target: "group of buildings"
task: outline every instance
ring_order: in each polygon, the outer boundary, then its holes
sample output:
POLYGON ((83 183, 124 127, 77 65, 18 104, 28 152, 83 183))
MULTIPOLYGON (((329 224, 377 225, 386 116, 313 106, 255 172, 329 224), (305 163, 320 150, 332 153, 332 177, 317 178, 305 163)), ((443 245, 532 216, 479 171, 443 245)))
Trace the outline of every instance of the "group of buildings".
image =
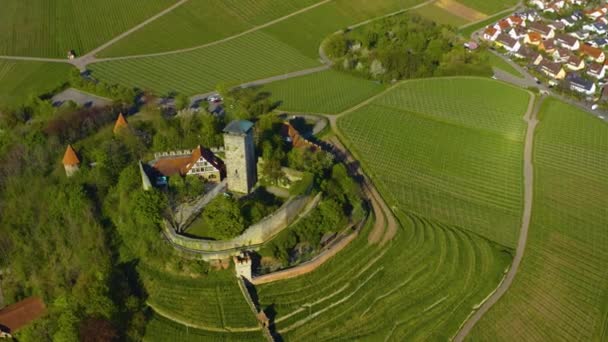
MULTIPOLYGON (((591 0, 534 0, 528 2, 529 8, 511 15, 486 28, 481 38, 505 50, 515 59, 524 63, 549 79, 549 85, 555 85, 563 81, 567 87, 573 91, 589 96, 595 95, 604 84, 608 62, 604 48, 608 46, 608 4, 604 3, 600 6, 590 7, 591 0)), ((605 87, 603 92, 608 93, 605 87)))

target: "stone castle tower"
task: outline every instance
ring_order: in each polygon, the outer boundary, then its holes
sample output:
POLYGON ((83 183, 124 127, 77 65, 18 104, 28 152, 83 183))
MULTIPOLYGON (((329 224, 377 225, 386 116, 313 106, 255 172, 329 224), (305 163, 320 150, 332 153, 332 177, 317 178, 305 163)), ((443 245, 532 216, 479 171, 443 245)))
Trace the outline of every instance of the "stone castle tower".
POLYGON ((245 194, 249 193, 257 181, 256 159, 253 132, 253 123, 245 120, 234 120, 224 128, 225 161, 228 186, 228 190, 245 194))
POLYGON ((235 271, 238 278, 242 277, 250 281, 252 280, 252 262, 250 256, 246 252, 242 252, 241 255, 232 257, 235 264, 235 271))

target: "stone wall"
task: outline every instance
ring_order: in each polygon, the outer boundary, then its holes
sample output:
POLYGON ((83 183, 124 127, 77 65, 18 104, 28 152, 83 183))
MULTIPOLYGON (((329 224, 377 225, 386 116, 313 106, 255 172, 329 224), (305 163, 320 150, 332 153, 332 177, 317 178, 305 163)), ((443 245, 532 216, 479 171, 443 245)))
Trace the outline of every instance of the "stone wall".
POLYGON ((254 246, 260 245, 269 240, 295 221, 308 204, 318 202, 310 196, 299 196, 286 202, 275 212, 258 223, 247 228, 243 234, 230 240, 224 241, 218 241, 190 238, 177 234, 168 222, 165 222, 163 230, 166 237, 175 247, 190 253, 196 253, 205 260, 222 259, 239 254, 241 249, 254 246))

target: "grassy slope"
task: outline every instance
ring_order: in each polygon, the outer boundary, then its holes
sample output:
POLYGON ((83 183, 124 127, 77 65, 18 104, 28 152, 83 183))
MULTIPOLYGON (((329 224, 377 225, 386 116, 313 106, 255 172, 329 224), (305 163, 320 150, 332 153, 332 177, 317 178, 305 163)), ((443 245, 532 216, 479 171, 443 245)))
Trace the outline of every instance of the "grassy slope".
POLYGON ((608 180, 606 172, 608 168, 608 125, 578 109, 552 99, 545 103, 541 111, 541 123, 538 128, 535 143, 535 193, 532 222, 523 263, 512 287, 501 300, 477 325, 471 336, 471 340, 488 341, 538 340, 553 341, 605 341, 608 337, 608 250, 608 180))
POLYGON ((386 253, 378 246, 368 246, 366 231, 342 252, 314 272, 297 278, 263 285, 257 287, 262 306, 276 312, 276 326, 282 337, 290 341, 342 340, 360 340, 381 341, 386 339, 402 341, 431 340, 447 340, 464 320, 473 306, 482 300, 497 284, 510 259, 509 255, 479 237, 445 226, 399 212, 403 228, 388 247, 386 253))
POLYGON ((460 34, 466 38, 470 38, 473 33, 478 30, 485 27, 490 25, 496 22, 502 18, 506 16, 506 14, 498 14, 482 21, 468 25, 460 30, 460 34))
POLYGON ((116 0, 82 0, 78 1, 64 0, 4 0, 0 12, 0 55, 40 56, 65 58, 67 50, 73 49, 79 54, 83 54, 107 41, 174 3, 177 0, 132 0, 128 1, 116 0))
POLYGON ((353 148, 358 154, 365 169, 376 181, 380 188, 390 194, 387 198, 391 205, 442 222, 475 232, 506 246, 515 247, 521 219, 522 199, 522 164, 524 123, 522 119, 528 104, 528 93, 488 79, 451 79, 433 79, 407 82, 361 109, 340 119, 338 123, 353 148))
POLYGON ((120 56, 168 51, 200 45, 221 39, 244 31, 253 27, 281 17, 318 2, 322 0, 196 0, 187 3, 123 40, 103 51, 99 56, 120 56))
POLYGON ((524 77, 520 72, 511 65, 505 61, 503 59, 488 51, 485 51, 487 52, 483 52, 487 55, 489 62, 489 64, 494 67, 500 69, 517 77, 522 78, 524 77))
POLYGON ((23 103, 31 95, 37 96, 53 90, 62 85, 67 79, 71 66, 67 64, 15 61, 0 60, 0 107, 12 107, 23 103))
POLYGON ((113 83, 120 83, 126 86, 133 86, 163 94, 172 91, 188 94, 194 94, 213 90, 218 83, 223 82, 239 84, 245 82, 302 69, 318 66, 318 62, 314 59, 306 57, 287 45, 261 32, 256 32, 217 46, 197 50, 190 52, 157 57, 153 57, 97 63, 90 65, 94 77, 113 83))
POLYGON ((272 83, 263 87, 261 91, 267 91, 271 93, 273 100, 282 102, 280 109, 299 112, 330 113, 338 113, 349 108, 382 91, 385 87, 377 83, 336 71, 330 70, 314 74, 282 81, 272 83))
POLYGON ((239 288, 232 270, 212 272, 207 276, 200 279, 174 275, 167 272, 142 268, 140 272, 143 280, 144 286, 149 296, 147 301, 162 313, 191 324, 216 329, 243 328, 257 328, 257 323, 239 288))
POLYGON ((431 3, 419 8, 414 10, 414 12, 425 18, 436 22, 442 24, 450 25, 456 27, 464 25, 469 22, 463 18, 453 14, 439 7, 432 3, 431 3))
POLYGON ((457 0, 458 2, 482 12, 487 14, 491 14, 505 10, 514 6, 518 3, 518 0, 457 0))

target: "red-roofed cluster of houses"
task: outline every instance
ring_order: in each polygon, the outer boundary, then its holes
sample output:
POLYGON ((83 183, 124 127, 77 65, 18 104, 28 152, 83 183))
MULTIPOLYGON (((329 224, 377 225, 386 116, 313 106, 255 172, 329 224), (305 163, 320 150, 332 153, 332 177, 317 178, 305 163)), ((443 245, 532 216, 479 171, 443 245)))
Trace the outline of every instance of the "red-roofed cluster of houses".
POLYGON ((537 8, 518 12, 487 27, 483 33, 482 38, 507 51, 509 55, 535 68, 554 82, 565 79, 570 89, 587 95, 594 95, 597 90, 596 83, 603 84, 608 64, 604 47, 608 46, 606 35, 608 31, 608 4, 580 10, 592 2, 586 0, 536 0, 529 2, 537 8), (544 13, 551 13, 551 19, 543 18, 544 13))

